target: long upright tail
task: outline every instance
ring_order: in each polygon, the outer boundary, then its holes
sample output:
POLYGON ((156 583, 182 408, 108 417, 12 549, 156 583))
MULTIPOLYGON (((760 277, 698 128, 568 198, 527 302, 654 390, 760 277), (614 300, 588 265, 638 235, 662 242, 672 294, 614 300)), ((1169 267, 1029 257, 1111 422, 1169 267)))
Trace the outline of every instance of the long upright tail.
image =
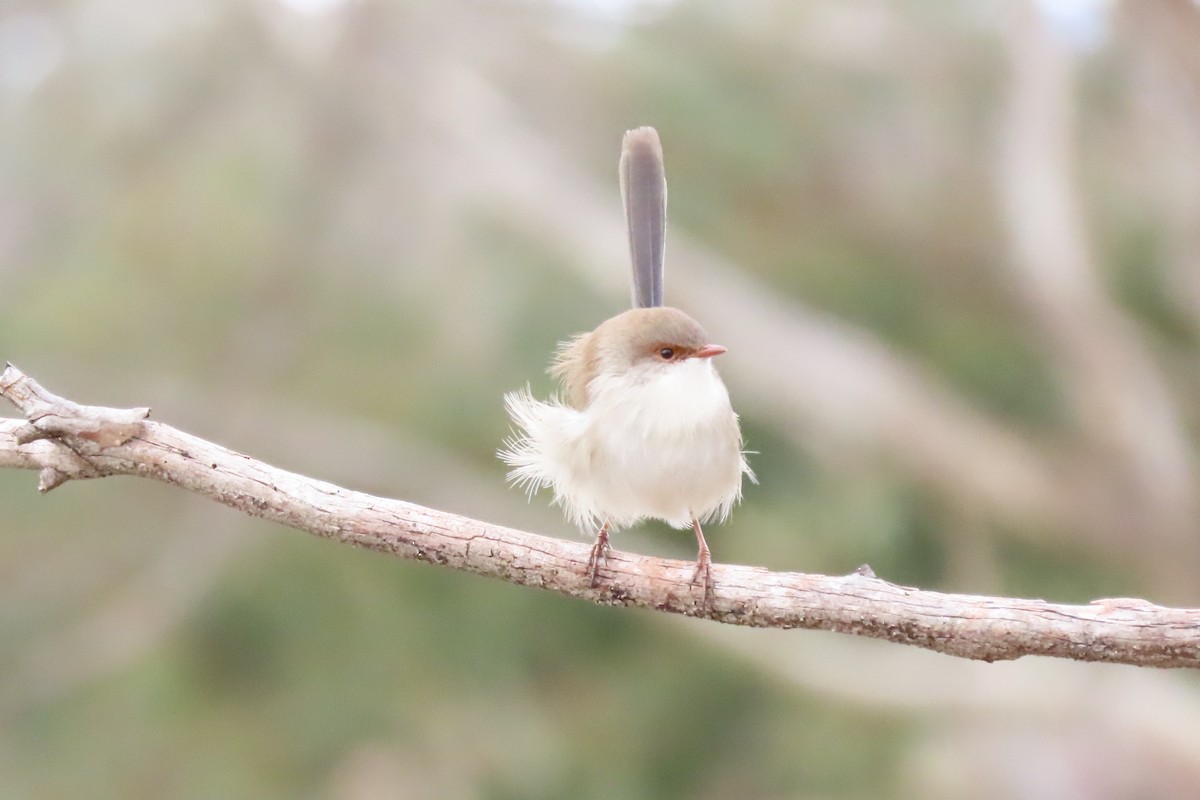
POLYGON ((619 167, 622 196, 627 222, 632 267, 633 307, 655 307, 663 305, 663 292, 667 190, 662 148, 658 132, 652 127, 642 127, 627 132, 624 137, 619 167))

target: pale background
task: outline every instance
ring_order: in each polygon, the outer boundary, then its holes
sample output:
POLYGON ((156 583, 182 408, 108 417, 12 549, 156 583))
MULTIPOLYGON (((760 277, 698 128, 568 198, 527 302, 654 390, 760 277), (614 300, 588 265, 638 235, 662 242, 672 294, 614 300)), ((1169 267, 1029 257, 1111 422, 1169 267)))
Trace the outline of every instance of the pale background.
MULTIPOLYGON (((752 2, 117 0, 5 0, 0 6, 0 356, 78 402, 153 407, 156 418, 289 469, 356 488, 563 537, 576 535, 546 503, 507 489, 494 451, 507 431, 500 396, 526 383, 550 391, 544 368, 556 342, 625 308, 629 289, 615 162, 624 129, 650 123, 662 132, 671 187, 667 299, 695 314, 730 352, 720 359, 761 477, 729 524, 707 532, 716 560, 841 575, 868 561, 883 578, 922 587, 1078 602, 1115 595, 1200 606, 1200 486, 1197 475, 1200 326, 1200 12, 1190 0, 1084 3, 783 0, 752 2)), ((1195 798, 1200 781, 1200 683, 1195 675, 1046 661, 985 665, 821 633, 750 631, 587 604, 322 542, 143 480, 73 483, 40 498, 33 473, 4 472, 0 486, 0 798, 983 798, 1195 798)), ((615 539, 616 547, 691 558, 692 538, 653 524, 615 539)))

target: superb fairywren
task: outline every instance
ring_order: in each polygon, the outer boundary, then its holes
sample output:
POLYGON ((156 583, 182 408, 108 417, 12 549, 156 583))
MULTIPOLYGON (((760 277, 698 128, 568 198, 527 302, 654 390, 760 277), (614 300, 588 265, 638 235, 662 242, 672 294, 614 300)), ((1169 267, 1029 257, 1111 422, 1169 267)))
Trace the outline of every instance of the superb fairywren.
POLYGON ((517 429, 499 455, 511 468, 508 480, 532 492, 549 486, 571 522, 597 530, 588 565, 592 586, 597 585, 597 571, 607 552, 610 531, 649 518, 658 518, 677 528, 693 528, 699 548, 693 580, 702 584, 706 606, 711 598, 711 557, 700 523, 726 519, 741 496, 742 474, 754 478, 745 458, 738 418, 712 360, 726 349, 710 342, 701 326, 683 311, 662 305, 667 191, 660 139, 654 128, 644 127, 625 133, 619 171, 633 270, 633 308, 562 344, 549 371, 562 385, 562 397, 539 402, 527 390, 506 394, 505 405, 517 429))

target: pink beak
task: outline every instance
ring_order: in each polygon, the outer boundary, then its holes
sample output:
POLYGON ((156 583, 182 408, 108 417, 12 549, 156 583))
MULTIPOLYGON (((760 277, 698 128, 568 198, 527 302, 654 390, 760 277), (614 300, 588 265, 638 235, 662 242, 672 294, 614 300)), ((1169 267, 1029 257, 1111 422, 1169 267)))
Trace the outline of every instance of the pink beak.
POLYGON ((723 346, 715 344, 708 344, 693 353, 693 357, 700 358, 710 358, 724 353, 728 350, 723 346))

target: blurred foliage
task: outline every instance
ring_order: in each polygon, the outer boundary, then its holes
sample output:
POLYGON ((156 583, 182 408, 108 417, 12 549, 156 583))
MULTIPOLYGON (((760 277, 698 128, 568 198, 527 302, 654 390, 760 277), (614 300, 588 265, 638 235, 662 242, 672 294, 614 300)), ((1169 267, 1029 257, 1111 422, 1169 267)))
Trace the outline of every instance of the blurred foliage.
MULTIPOLYGON (((525 383, 550 392, 544 368, 556 342, 613 314, 626 300, 589 276, 561 221, 540 219, 502 186, 537 168, 519 157, 544 150, 573 210, 601 197, 611 213, 594 230, 616 229, 616 149, 625 128, 651 123, 662 131, 671 186, 671 234, 732 263, 763 293, 864 335, 933 388, 1045 456, 1080 515, 1005 517, 910 471, 903 453, 834 439, 799 448, 790 433, 804 424, 746 411, 745 428, 759 478, 729 524, 708 534, 718 560, 844 574, 864 562, 900 584, 1077 601, 1120 595, 1200 599, 1157 566, 1190 562, 1197 524, 1157 515, 1133 457, 1082 423, 1071 365, 1014 269, 1013 232, 997 198, 1017 5, 991 1, 511 2, 16 0, 0 6, 0 353, 55 391, 85 403, 153 406, 157 418, 281 466, 349 486, 564 536, 574 535, 541 497, 527 507, 492 455, 506 431, 500 396, 525 383)), ((139 480, 68 486, 39 499, 32 474, 8 472, 0 480, 0 797, 874 798, 1171 797, 1179 781, 1200 781, 1194 752, 1164 768, 1098 722, 1076 740, 1038 718, 905 708, 900 700, 922 669, 885 646, 862 653, 897 659, 892 706, 834 690, 697 634, 699 623, 589 605, 314 541, 139 480), (1129 794, 1070 794, 1095 762, 1127 770, 1129 794), (1055 769, 1021 769, 1028 742, 1062 758, 1055 769), (999 735, 1021 746, 979 748, 999 735)), ((1074 19, 1039 6, 1077 74, 1071 158, 1099 286, 1170 391, 1188 453, 1194 451, 1200 231, 1193 186, 1200 144, 1194 3, 1091 4, 1074 19)), ((649 524, 616 546, 689 557, 691 542, 649 524)), ((795 652, 824 657, 828 638, 793 631, 795 652)), ((668 292, 690 278, 668 251, 668 292)), ((770 341, 781 370, 789 369, 789 342, 770 341)), ((752 391, 731 381, 735 402, 752 391)))

